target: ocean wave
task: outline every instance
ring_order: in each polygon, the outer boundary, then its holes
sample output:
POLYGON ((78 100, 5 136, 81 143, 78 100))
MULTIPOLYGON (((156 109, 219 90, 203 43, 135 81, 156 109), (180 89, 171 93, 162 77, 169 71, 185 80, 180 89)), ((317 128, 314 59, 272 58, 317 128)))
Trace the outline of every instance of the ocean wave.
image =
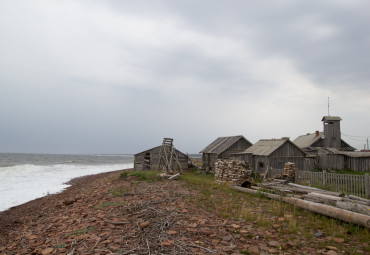
POLYGON ((52 194, 60 192, 67 187, 66 183, 74 178, 88 175, 124 169, 128 169, 133 167, 133 163, 118 164, 90 165, 84 164, 62 164, 46 165, 24 164, 4 167, 0 167, 0 179, 2 180, 2 184, 0 187, 0 212, 9 208, 49 194, 52 194))

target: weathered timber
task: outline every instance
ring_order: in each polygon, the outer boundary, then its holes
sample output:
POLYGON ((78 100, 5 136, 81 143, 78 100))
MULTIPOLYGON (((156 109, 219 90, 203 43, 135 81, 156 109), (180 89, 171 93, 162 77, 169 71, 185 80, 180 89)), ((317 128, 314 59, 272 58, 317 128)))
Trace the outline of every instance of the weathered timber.
POLYGON ((322 203, 330 205, 335 205, 337 201, 343 201, 344 199, 340 197, 323 194, 314 192, 312 192, 305 195, 304 194, 304 199, 310 201, 315 202, 322 203))
POLYGON ((178 174, 173 175, 168 178, 170 180, 174 180, 179 178, 180 177, 180 173, 176 173, 178 174))
POLYGON ((342 192, 336 192, 328 191, 312 187, 301 185, 293 183, 289 183, 286 185, 293 187, 300 188, 304 190, 307 190, 311 192, 315 192, 329 195, 341 197, 343 197, 346 195, 342 192))
POLYGON ((364 214, 370 216, 370 207, 368 206, 356 203, 346 202, 348 201, 337 201, 336 203, 336 207, 350 211, 359 213, 364 214))
POLYGON ((365 205, 369 205, 370 207, 370 200, 355 196, 351 195, 349 195, 348 198, 354 201, 365 205))
POLYGON ((290 185, 291 183, 286 184, 288 185, 284 185, 277 183, 265 183, 267 184, 262 184, 262 187, 265 187, 275 189, 283 192, 289 190, 290 192, 288 193, 292 192, 300 194, 307 194, 313 192, 320 193, 328 195, 336 196, 341 197, 339 196, 344 196, 344 193, 334 192, 328 191, 310 187, 299 185, 296 186, 290 185))
POLYGON ((370 228, 370 216, 334 207, 329 205, 321 204, 303 200, 293 197, 284 197, 274 194, 267 193, 245 188, 240 187, 236 186, 231 186, 232 189, 240 191, 246 193, 258 194, 262 194, 267 197, 273 199, 286 202, 297 206, 306 210, 318 213, 331 217, 339 219, 348 222, 360 225, 365 227, 370 228))

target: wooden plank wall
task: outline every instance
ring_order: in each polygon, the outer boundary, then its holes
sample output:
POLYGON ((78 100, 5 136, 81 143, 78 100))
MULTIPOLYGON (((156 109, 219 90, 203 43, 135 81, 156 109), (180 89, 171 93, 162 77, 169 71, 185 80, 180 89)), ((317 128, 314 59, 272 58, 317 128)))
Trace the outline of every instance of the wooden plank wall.
MULTIPOLYGON (((135 155, 134 164, 134 170, 138 171, 149 170, 155 171, 158 170, 159 163, 160 157, 160 152, 161 146, 154 148, 151 150, 140 153, 135 155), (150 166, 147 166, 146 162, 145 161, 145 157, 148 152, 150 155, 150 166)), ((176 150, 175 153, 176 156, 179 161, 182 168, 183 169, 187 169, 188 167, 188 156, 176 150)), ((174 166, 177 165, 176 162, 173 162, 174 166)))
POLYGON ((320 154, 319 167, 322 169, 343 169, 344 167, 344 157, 343 155, 333 154, 320 154))
POLYGON ((354 171, 366 171, 370 172, 370 157, 361 157, 355 158, 349 157, 345 157, 345 160, 348 168, 354 171))
POLYGON ((286 142, 270 155, 270 156, 275 157, 284 157, 295 156, 299 156, 303 157, 305 156, 304 152, 300 150, 290 142, 286 142))
POLYGON ((229 148, 219 155, 219 158, 222 159, 233 159, 233 154, 245 151, 245 150, 251 146, 249 143, 247 143, 244 139, 240 139, 236 142, 229 148))

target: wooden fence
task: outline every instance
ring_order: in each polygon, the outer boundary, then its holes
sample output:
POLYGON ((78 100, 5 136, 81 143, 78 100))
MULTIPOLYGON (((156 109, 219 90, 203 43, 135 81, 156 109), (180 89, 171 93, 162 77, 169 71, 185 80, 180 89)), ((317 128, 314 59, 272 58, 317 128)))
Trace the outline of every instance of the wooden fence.
MULTIPOLYGON (((370 199, 370 180, 368 172, 364 175, 353 175, 332 173, 328 173, 324 170, 323 172, 317 172, 296 170, 295 175, 295 182, 299 184, 317 187, 320 188, 332 191, 345 193, 347 195, 353 195, 365 198, 370 199)), ((284 170, 282 169, 270 169, 268 173, 268 177, 273 177, 279 174, 283 174, 284 170)))

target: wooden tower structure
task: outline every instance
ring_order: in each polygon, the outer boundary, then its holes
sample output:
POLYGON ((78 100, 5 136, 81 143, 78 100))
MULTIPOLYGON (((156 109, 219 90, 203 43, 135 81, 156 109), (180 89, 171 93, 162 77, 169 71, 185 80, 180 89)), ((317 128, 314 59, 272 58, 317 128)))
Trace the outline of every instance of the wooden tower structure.
POLYGON ((173 139, 171 138, 164 138, 163 141, 160 151, 160 158, 158 167, 158 171, 163 171, 170 172, 175 169, 174 168, 176 164, 179 168, 179 171, 182 172, 182 168, 181 165, 176 156, 175 149, 173 145, 173 139))
POLYGON ((341 118, 337 116, 324 116, 322 119, 324 127, 324 137, 323 139, 324 143, 324 147, 328 147, 340 149, 341 147, 341 135, 340 124, 341 118))

